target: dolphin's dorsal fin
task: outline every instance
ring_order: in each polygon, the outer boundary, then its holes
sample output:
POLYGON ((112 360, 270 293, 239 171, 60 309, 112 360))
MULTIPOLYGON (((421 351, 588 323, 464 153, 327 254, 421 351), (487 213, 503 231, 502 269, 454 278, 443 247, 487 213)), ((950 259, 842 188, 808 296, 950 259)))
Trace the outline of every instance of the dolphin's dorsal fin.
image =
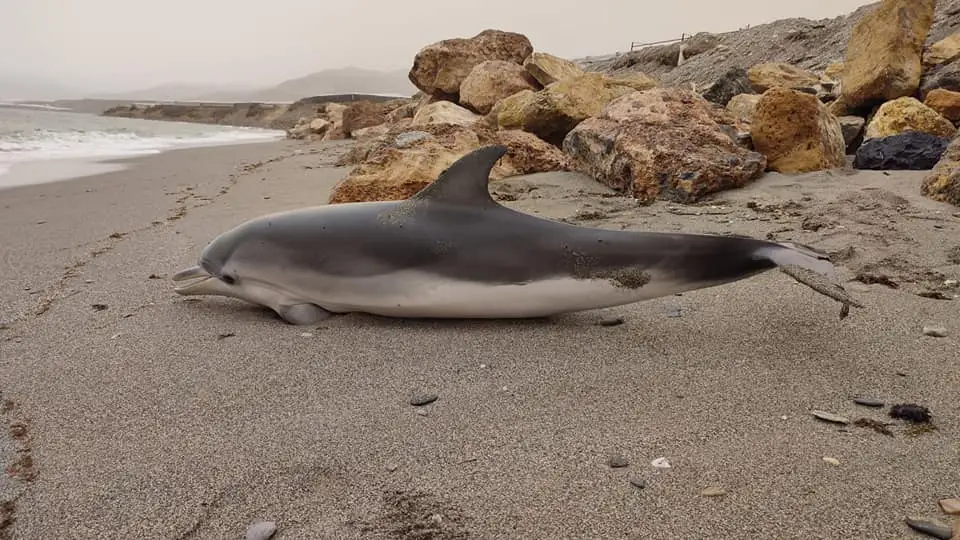
POLYGON ((460 158, 451 165, 432 183, 411 197, 411 199, 437 201, 462 204, 485 204, 494 203, 493 199, 490 194, 488 185, 490 173, 498 160, 507 153, 508 149, 505 145, 488 145, 472 151, 460 158))

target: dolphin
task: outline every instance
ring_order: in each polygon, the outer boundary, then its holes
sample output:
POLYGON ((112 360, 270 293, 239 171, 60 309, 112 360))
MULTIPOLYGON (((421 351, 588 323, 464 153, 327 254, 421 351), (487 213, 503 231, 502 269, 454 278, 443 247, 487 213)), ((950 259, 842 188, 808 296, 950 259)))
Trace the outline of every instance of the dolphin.
POLYGON ((806 246, 736 236, 615 230, 579 226, 537 217, 502 206, 489 195, 489 175, 496 162, 508 152, 504 145, 489 145, 468 153, 452 164, 432 183, 408 199, 315 206, 266 215, 246 222, 217 236, 202 250, 198 265, 176 272, 173 281, 192 281, 174 289, 180 295, 217 295, 236 298, 270 308, 289 324, 313 324, 335 313, 359 312, 388 317, 425 318, 533 318, 621 305, 737 281, 778 267, 790 276, 842 304, 841 319, 848 314, 849 306, 864 307, 845 293, 827 256, 806 246))

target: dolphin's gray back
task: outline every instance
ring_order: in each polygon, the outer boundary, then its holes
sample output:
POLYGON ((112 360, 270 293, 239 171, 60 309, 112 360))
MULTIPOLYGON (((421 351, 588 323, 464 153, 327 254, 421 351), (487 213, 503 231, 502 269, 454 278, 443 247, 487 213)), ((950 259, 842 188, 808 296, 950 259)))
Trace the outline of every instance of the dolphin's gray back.
POLYGON ((767 258, 753 256, 757 250, 771 243, 745 238, 623 231, 580 227, 539 218, 498 205, 472 206, 417 200, 409 200, 339 209, 335 207, 293 212, 253 224, 266 242, 283 251, 275 255, 289 263, 331 276, 371 277, 410 269, 446 278, 494 285, 523 283, 561 277, 587 278, 629 269, 640 271, 665 270, 678 280, 689 282, 723 282, 774 267, 767 258))

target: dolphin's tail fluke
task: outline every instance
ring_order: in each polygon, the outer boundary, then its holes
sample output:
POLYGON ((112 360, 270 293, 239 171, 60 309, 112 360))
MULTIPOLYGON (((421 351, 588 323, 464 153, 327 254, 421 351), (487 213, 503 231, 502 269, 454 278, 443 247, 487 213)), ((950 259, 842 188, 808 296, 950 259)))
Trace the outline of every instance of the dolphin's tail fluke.
POLYGON ((850 296, 840 283, 834 266, 827 255, 803 245, 787 242, 780 242, 760 249, 759 255, 766 258, 779 267, 781 271, 814 290, 841 303, 840 319, 845 318, 849 313, 849 306, 863 308, 863 304, 850 296))

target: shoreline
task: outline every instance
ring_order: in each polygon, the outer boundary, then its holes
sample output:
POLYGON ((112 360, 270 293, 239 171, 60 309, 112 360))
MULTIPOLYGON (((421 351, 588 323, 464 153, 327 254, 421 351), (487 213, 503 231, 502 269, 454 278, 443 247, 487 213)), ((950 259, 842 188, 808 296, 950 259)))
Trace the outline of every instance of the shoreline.
POLYGON ((186 300, 172 292, 171 273, 194 263, 205 242, 231 226, 266 213, 322 203, 347 169, 330 166, 351 144, 286 140, 263 144, 182 149, 119 160, 136 165, 121 171, 0 191, 0 306, 0 393, 12 405, 0 415, 27 435, 0 446, 4 466, 26 454, 0 489, 0 503, 14 498, 12 538, 108 538, 239 537, 256 520, 274 520, 285 537, 360 539, 436 528, 439 536, 480 538, 645 537, 897 538, 909 535, 905 515, 938 516, 936 499, 953 496, 960 481, 955 445, 960 427, 956 302, 920 297, 927 282, 960 276, 960 261, 948 261, 948 249, 960 246, 960 211, 918 195, 921 172, 835 171, 794 176, 769 174, 744 188, 722 192, 711 205, 688 206, 659 202, 642 207, 575 173, 544 173, 494 182, 491 189, 513 195, 508 207, 597 227, 738 234, 794 241, 839 254, 842 279, 869 269, 899 283, 899 288, 849 281, 849 290, 867 306, 838 322, 836 304, 775 271, 731 284, 611 309, 535 321, 409 321, 348 314, 308 328, 288 326, 263 309, 230 299, 186 300), (914 434, 910 425, 887 417, 890 404, 915 402, 930 407, 936 428, 914 434), (890 423, 891 437, 859 426, 826 424, 809 414, 814 409, 890 423), (421 409, 409 405, 411 393, 437 393, 439 400, 421 409), (856 394, 883 400, 886 408, 872 409, 851 402, 856 394), (944 326, 947 338, 923 336, 926 325, 944 326), (609 467, 612 454, 626 458, 627 467, 609 467), (666 457, 671 469, 650 465, 666 457))
POLYGON ((126 170, 136 165, 140 159, 178 151, 208 148, 270 144, 277 144, 287 139, 278 135, 276 138, 253 139, 231 141, 201 142, 134 153, 125 153, 70 157, 56 157, 32 159, 0 164, 0 192, 19 187, 68 181, 126 170))

